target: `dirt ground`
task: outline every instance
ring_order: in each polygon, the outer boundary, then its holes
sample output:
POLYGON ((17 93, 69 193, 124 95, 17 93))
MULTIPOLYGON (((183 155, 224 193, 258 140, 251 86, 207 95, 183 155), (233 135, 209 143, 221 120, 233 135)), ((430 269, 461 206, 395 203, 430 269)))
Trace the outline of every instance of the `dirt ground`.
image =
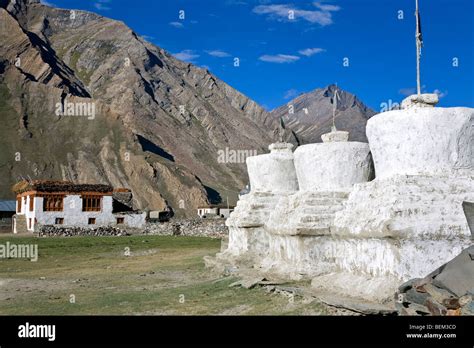
POLYGON ((220 240, 196 237, 150 236, 113 237, 37 238, 21 236, 17 237, 2 235, 0 239, 0 244, 37 244, 39 252, 38 262, 33 262, 27 259, 9 258, 0 258, 0 315, 218 315, 308 315, 355 314, 350 312, 329 307, 311 297, 292 295, 266 287, 259 286, 249 289, 228 286, 237 280, 233 278, 216 278, 204 267, 203 256, 216 254, 220 248, 220 240))

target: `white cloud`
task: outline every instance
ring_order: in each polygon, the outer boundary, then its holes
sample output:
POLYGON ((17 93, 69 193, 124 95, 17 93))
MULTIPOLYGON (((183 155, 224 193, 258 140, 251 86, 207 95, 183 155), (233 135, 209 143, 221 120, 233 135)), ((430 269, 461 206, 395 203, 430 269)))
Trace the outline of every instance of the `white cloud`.
POLYGON ((298 95, 298 91, 295 89, 291 89, 287 91, 286 91, 284 95, 284 99, 291 99, 297 96, 298 95))
POLYGON ((171 22, 168 24, 176 28, 182 28, 185 26, 180 22, 179 22, 173 21, 175 22, 171 22))
POLYGON ((340 6, 328 4, 324 4, 320 2, 313 2, 314 6, 315 6, 321 10, 329 12, 335 12, 340 10, 341 9, 340 6))
POLYGON ((176 53, 173 54, 174 57, 180 60, 182 60, 187 62, 194 63, 194 60, 200 57, 200 55, 196 54, 194 50, 183 50, 183 51, 176 53))
POLYGON ((147 35, 141 35, 141 37, 147 41, 151 41, 155 39, 155 37, 147 35))
POLYGON ((111 9, 111 7, 106 5, 111 3, 111 0, 99 0, 94 3, 94 7, 98 9, 98 10, 102 10, 106 11, 111 9))
POLYGON ((314 24, 315 23, 324 26, 329 25, 333 23, 332 16, 332 12, 340 10, 340 7, 333 5, 322 4, 318 2, 312 4, 317 7, 317 10, 303 10, 295 7, 289 4, 280 4, 262 5, 256 6, 253 10, 254 13, 264 15, 269 15, 270 17, 279 21, 290 21, 289 14, 290 16, 290 11, 293 11, 295 21, 296 20, 302 19, 314 24))
POLYGON ((223 58, 232 56, 230 54, 224 51, 218 50, 209 50, 211 51, 206 51, 206 53, 214 57, 223 58))
POLYGON ((446 89, 444 92, 438 89, 436 89, 432 92, 436 94, 437 94, 439 99, 440 99, 446 96, 447 94, 448 96, 448 92, 446 89))
POLYGON ((300 54, 309 57, 315 55, 315 54, 324 52, 327 50, 320 48, 305 48, 307 49, 299 50, 298 53, 300 54))
POLYGON ((259 56, 259 60, 266 62, 277 63, 291 63, 295 62, 300 59, 300 57, 292 55, 278 54, 276 55, 264 55, 260 57, 259 56))
POLYGON ((44 5, 51 7, 58 7, 53 3, 45 0, 41 0, 41 3, 44 5))

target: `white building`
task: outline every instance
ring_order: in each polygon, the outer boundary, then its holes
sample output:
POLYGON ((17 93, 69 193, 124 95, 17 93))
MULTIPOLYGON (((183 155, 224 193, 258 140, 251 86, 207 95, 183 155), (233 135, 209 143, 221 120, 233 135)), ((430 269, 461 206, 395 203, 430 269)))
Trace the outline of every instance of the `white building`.
POLYGON ((215 206, 205 206, 203 207, 198 207, 198 215, 200 218, 213 217, 217 217, 219 214, 219 208, 215 206))
MULTIPOLYGON (((101 226, 133 227, 137 228, 144 227, 146 214, 130 210, 118 209, 114 210, 114 206, 124 206, 119 203, 114 205, 114 189, 108 185, 74 184, 70 182, 54 181, 38 181, 28 182, 24 181, 14 186, 13 190, 17 194, 16 211, 13 223, 13 233, 24 231, 35 232, 40 225, 52 225, 68 227, 84 227, 95 228, 101 226)), ((124 189, 119 191, 123 193, 124 189)))
POLYGON ((201 218, 214 217, 218 217, 227 219, 233 211, 234 207, 225 208, 213 206, 209 206, 205 207, 199 207, 198 210, 198 216, 201 218))
POLYGON ((230 214, 234 211, 234 207, 230 207, 228 208, 220 208, 219 211, 219 216, 226 219, 230 217, 230 214))

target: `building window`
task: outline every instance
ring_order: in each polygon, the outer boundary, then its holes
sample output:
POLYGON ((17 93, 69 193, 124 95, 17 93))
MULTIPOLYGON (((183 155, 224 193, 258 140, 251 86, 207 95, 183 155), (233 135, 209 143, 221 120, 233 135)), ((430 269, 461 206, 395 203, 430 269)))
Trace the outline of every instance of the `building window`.
POLYGON ((82 196, 82 211, 87 212, 100 212, 101 208, 102 196, 82 196))
POLYGON ((34 196, 32 195, 33 196, 29 196, 29 210, 30 212, 34 211, 34 196))
POLYGON ((64 218, 56 218, 55 220, 55 224, 58 225, 63 225, 64 223, 64 218))
POLYGON ((46 211, 63 211, 63 201, 64 197, 61 195, 45 195, 44 197, 43 206, 43 210, 46 211))
POLYGON ((96 223, 96 218, 89 218, 88 220, 88 224, 91 225, 95 225, 96 223))
POLYGON ((116 218, 117 224, 124 224, 124 217, 118 217, 116 218))
POLYGON ((17 200, 17 213, 21 213, 22 205, 22 197, 18 197, 17 200))

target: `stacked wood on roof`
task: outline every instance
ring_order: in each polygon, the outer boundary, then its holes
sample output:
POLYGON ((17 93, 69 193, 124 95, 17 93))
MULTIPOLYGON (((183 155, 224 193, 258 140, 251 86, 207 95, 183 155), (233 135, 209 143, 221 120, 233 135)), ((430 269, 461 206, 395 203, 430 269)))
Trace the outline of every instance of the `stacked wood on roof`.
POLYGON ((109 193, 113 193, 113 187, 109 185, 99 184, 74 184, 73 182, 67 181, 39 180, 29 181, 24 180, 19 182, 12 187, 12 191, 17 194, 32 191, 50 193, 56 192, 67 193, 81 193, 86 192, 109 193))

